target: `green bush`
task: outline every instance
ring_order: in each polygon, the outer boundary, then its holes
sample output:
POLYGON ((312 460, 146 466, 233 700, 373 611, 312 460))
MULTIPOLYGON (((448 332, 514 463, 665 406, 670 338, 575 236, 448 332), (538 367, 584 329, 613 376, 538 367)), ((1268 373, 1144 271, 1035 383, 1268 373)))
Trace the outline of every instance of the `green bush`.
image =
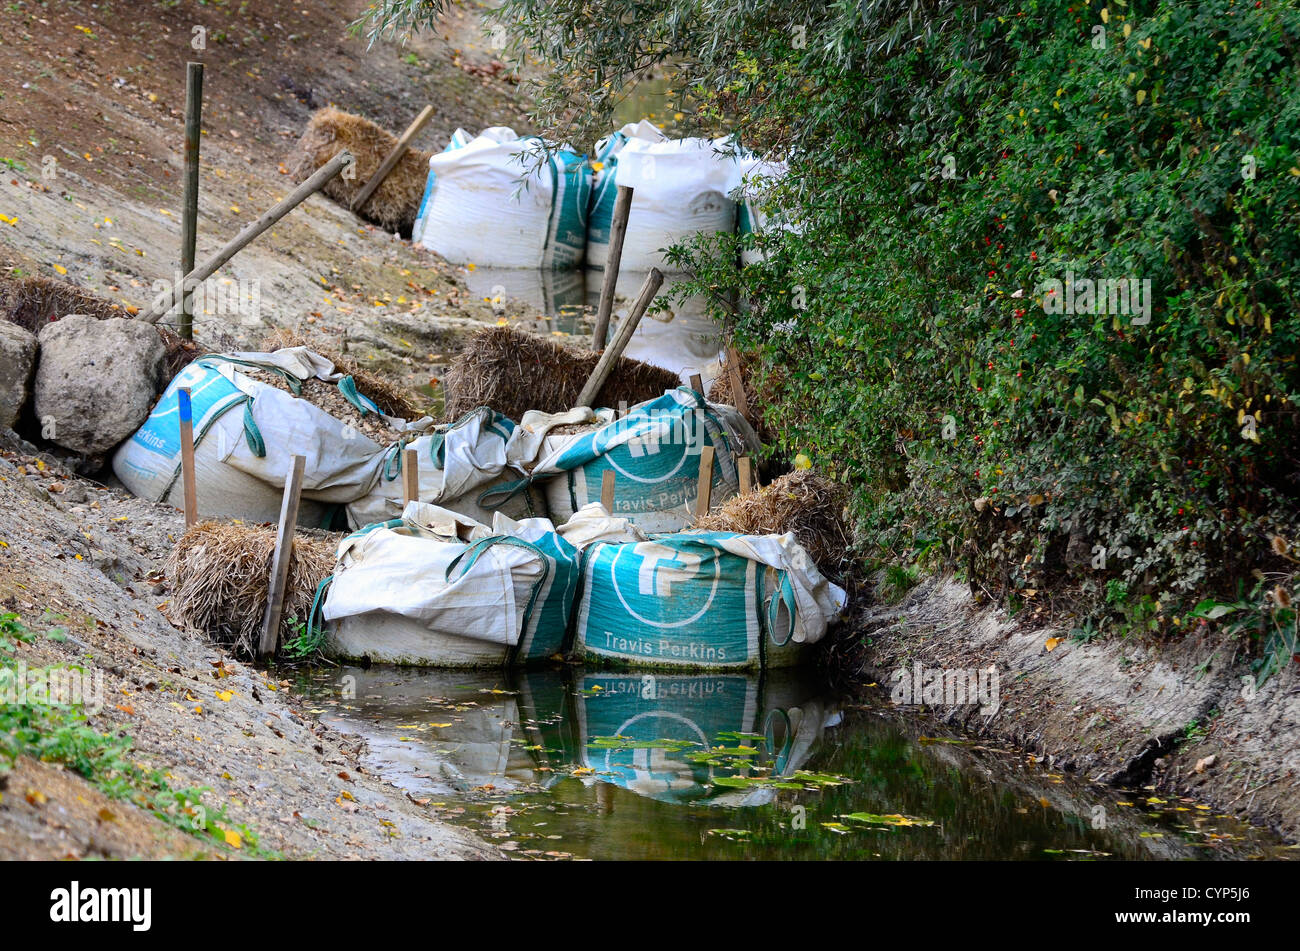
POLYGON ((604 130, 622 79, 661 62, 675 70, 681 103, 708 134, 731 128, 755 151, 788 156, 791 170, 770 202, 794 225, 756 239, 767 260, 740 269, 735 239, 705 242, 673 252, 697 275, 694 289, 741 300, 738 315, 720 307, 741 344, 763 355, 767 416, 788 455, 800 452, 853 487, 866 556, 886 564, 944 561, 994 596, 1023 598, 1041 587, 1072 594, 1089 631, 1177 631, 1205 598, 1245 599, 1265 629, 1281 603, 1266 591, 1295 588, 1289 540, 1299 541, 1296 281, 1300 260, 1300 13, 1295 2, 948 2, 944 0, 866 0, 802 7, 759 0, 508 0, 497 13, 516 51, 530 50, 554 69, 538 90, 538 116, 550 136, 585 143, 604 130), (1090 307, 1085 281, 1120 281, 1090 307))

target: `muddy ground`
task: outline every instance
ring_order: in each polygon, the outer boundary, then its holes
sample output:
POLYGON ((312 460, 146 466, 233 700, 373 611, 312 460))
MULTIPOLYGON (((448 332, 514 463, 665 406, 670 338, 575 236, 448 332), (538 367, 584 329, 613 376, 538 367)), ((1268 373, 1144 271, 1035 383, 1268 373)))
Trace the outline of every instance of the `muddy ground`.
POLYGON ((857 619, 855 633, 866 639, 867 664, 862 673, 886 698, 898 684, 893 672, 901 669, 998 670, 998 705, 990 713, 973 704, 929 705, 938 718, 978 735, 1015 743, 1041 756, 1049 766, 1098 782, 1193 796, 1219 810, 1268 827, 1294 843, 1300 836, 1300 665, 1291 665, 1256 691, 1245 653, 1202 628, 1175 643, 1155 645, 1129 640, 1086 643, 1071 639, 1062 629, 1012 619, 999 609, 977 603, 967 587, 948 578, 932 578, 917 586, 899 604, 872 606, 857 619))

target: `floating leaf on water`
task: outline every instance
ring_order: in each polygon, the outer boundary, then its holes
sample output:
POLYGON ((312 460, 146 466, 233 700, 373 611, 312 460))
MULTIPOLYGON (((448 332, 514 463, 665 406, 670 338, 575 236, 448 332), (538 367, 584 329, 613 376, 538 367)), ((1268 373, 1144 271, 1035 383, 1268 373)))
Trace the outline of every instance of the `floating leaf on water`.
POLYGON ((839 817, 854 821, 874 825, 897 827, 922 826, 934 826, 935 822, 931 820, 912 817, 896 814, 882 815, 864 812, 855 812, 839 817))
POLYGON ((740 841, 752 837, 754 831, 746 829, 724 828, 708 830, 708 835, 715 836, 731 841, 740 841))
POLYGON ((826 786, 836 786, 852 782, 849 778, 828 774, 822 774, 800 770, 789 776, 715 776, 712 780, 713 785, 731 788, 751 788, 757 786, 780 789, 811 790, 826 786))
POLYGON ((765 738, 762 734, 741 732, 737 731, 723 731, 717 734, 717 739, 721 741, 726 741, 739 742, 743 740, 762 740, 765 738))
POLYGON ((593 738, 587 745, 591 748, 610 750, 643 749, 658 749, 678 752, 701 745, 697 742, 678 739, 666 739, 636 740, 621 736, 602 736, 593 738))

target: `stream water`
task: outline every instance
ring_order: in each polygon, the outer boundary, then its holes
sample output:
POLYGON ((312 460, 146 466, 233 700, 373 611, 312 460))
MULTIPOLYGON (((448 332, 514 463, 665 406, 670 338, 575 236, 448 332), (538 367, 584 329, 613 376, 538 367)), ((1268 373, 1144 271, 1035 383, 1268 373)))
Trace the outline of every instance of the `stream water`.
POLYGON ((835 696, 814 680, 796 675, 617 673, 565 668, 503 672, 342 667, 292 673, 326 723, 366 741, 363 766, 445 820, 470 826, 522 859, 1198 859, 1295 856, 1270 836, 1192 800, 1165 799, 1150 790, 1116 791, 1048 770, 1017 750, 988 745, 943 730, 918 715, 866 699, 835 696))

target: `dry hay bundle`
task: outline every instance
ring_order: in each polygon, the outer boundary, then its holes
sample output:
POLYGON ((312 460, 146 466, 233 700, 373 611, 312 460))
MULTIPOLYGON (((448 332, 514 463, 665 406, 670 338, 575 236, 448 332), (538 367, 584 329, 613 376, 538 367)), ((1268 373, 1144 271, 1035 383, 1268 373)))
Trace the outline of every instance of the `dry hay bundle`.
MULTIPOLYGON (((427 414, 426 405, 417 400, 414 392, 393 384, 379 375, 360 366, 350 359, 320 345, 317 340, 302 336, 288 328, 278 328, 262 341, 262 349, 267 352, 290 347, 305 346, 332 362, 337 370, 352 376, 359 392, 372 400, 388 415, 408 420, 416 420, 427 414)), ((337 387, 325 383, 335 391, 335 396, 347 412, 341 416, 337 413, 332 414, 351 423, 353 416, 359 416, 357 410, 337 395, 337 387)), ((333 411, 324 406, 320 407, 328 412, 333 411)), ((305 390, 303 396, 310 397, 305 390)))
POLYGON ((851 544, 851 534, 844 518, 847 497, 844 488, 809 470, 802 470, 783 475, 759 490, 731 498, 717 510, 697 520, 692 527, 699 530, 735 532, 752 535, 794 533, 798 541, 821 570, 829 575, 838 576, 851 544))
MULTIPOLYGON (((213 642, 252 656, 258 643, 269 589, 269 576, 276 538, 276 529, 203 521, 186 531, 167 558, 166 572, 173 589, 173 620, 200 630, 213 642)), ((292 620, 307 621, 317 586, 334 569, 338 535, 323 533, 305 534, 301 530, 295 534, 281 625, 281 638, 293 635, 292 620)))
MULTIPOLYGON (((596 352, 574 352, 550 340, 506 327, 490 327, 477 332, 444 374, 446 420, 455 420, 479 406, 487 406, 517 422, 526 411, 561 412, 575 407, 582 388, 600 357, 596 352)), ((621 400, 633 405, 658 396, 680 384, 678 376, 670 371, 625 357, 620 359, 594 401, 597 406, 616 408, 621 400)))
MULTIPOLYGON (((43 326, 70 314, 82 314, 98 319, 122 318, 135 316, 121 305, 64 281, 38 276, 18 277, 0 277, 0 317, 38 334, 43 326)), ((199 355, 198 347, 166 327, 157 326, 164 343, 167 357, 167 381, 199 355)))
MULTIPOLYGON (((332 108, 323 108, 314 112, 290 160, 291 172, 297 181, 302 182, 344 149, 350 151, 356 160, 355 175, 349 180, 337 175, 323 188, 326 195, 346 207, 377 170, 397 142, 397 138, 370 120, 332 108)), ((361 216, 389 231, 396 231, 409 238, 422 199, 432 153, 410 148, 359 211, 361 216)))

